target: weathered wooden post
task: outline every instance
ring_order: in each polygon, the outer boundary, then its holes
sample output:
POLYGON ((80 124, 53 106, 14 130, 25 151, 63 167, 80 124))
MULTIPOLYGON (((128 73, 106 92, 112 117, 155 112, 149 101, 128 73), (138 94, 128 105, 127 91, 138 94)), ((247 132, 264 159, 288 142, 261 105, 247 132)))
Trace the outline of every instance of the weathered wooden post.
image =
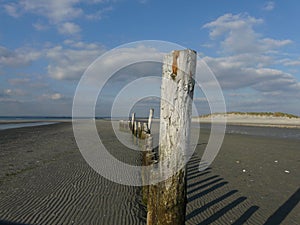
POLYGON ((134 132, 134 127, 135 117, 135 113, 132 113, 131 126, 131 130, 133 134, 134 132))
POLYGON ((143 123, 142 126, 141 130, 142 128, 141 137, 139 138, 143 139, 146 139, 146 136, 149 132, 147 123, 143 123))
POLYGON ((164 59, 163 70, 163 77, 161 89, 160 133, 159 142, 159 167, 160 165, 159 176, 165 180, 150 187, 148 206, 147 225, 165 225, 172 224, 181 225, 185 224, 186 202, 186 159, 189 146, 190 127, 192 111, 192 103, 194 88, 194 78, 196 67, 196 52, 191 50, 183 50, 179 51, 174 51, 170 54, 166 55, 164 59), (174 171, 174 175, 170 176, 170 171, 174 171))
POLYGON ((133 134, 136 138, 137 136, 137 121, 134 121, 133 130, 133 134))
POLYGON ((148 132, 151 133, 151 129, 152 119, 154 114, 154 110, 155 109, 151 108, 149 113, 148 124, 148 132))
POLYGON ((141 138, 142 126, 141 128, 141 123, 139 120, 137 127, 137 137, 140 138, 141 138))
MULTIPOLYGON (((152 165, 153 157, 153 152, 152 154, 153 148, 153 139, 151 134, 146 134, 144 147, 143 152, 143 166, 149 166, 151 163, 152 165)), ((143 167, 142 171, 143 187, 143 202, 147 205, 148 198, 149 194, 149 185, 148 185, 150 177, 149 170, 148 170, 143 167)))

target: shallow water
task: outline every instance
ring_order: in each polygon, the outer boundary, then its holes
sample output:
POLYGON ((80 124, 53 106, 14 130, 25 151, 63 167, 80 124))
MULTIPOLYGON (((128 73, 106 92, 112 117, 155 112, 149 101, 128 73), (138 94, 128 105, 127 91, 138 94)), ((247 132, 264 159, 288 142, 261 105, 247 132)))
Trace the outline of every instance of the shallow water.
POLYGON ((55 124, 58 122, 29 122, 27 123, 10 123, 0 124, 0 130, 12 129, 16 128, 29 127, 39 126, 55 124))

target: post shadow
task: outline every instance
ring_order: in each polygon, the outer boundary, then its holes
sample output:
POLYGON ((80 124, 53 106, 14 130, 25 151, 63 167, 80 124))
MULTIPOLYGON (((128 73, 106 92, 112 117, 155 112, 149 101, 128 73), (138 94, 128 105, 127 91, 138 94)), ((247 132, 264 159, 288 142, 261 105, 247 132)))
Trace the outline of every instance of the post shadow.
POLYGON ((192 180, 192 179, 200 177, 208 174, 212 172, 211 171, 207 171, 200 174, 197 174, 190 177, 187 178, 190 179, 192 180))
MULTIPOLYGON (((212 175, 212 176, 201 179, 195 182, 192 182, 187 186, 188 190, 187 192, 189 195, 202 189, 206 189, 196 194, 188 198, 188 204, 218 189, 220 189, 224 186, 228 184, 225 180, 218 175, 212 175)), ((194 210, 186 215, 186 221, 198 216, 211 207, 220 203, 228 201, 228 197, 229 198, 238 192, 238 190, 232 190, 228 192, 217 198, 213 199, 209 202, 201 207, 194 210)), ((227 204, 218 211, 212 215, 207 218, 203 218, 203 221, 199 224, 210 224, 222 217, 230 211, 244 202, 248 198, 242 196, 227 204)), ((246 210, 234 223, 236 225, 242 224, 246 222, 259 208, 258 206, 252 206, 246 210)), ((188 171, 188 175, 187 179, 190 180, 209 174, 211 171, 210 167, 209 170, 194 172, 194 169, 188 171)), ((193 160, 193 164, 197 163, 193 160)), ((199 168, 198 163, 197 168, 198 170, 199 168)))
POLYGON ((265 225, 278 225, 282 223, 282 222, 288 215, 296 206, 299 203, 300 199, 300 187, 291 197, 270 216, 264 224, 265 225))
POLYGON ((245 223, 259 208, 258 206, 252 206, 244 213, 242 213, 244 214, 240 216, 240 218, 235 221, 232 225, 240 225, 245 223))
POLYGON ((220 178, 216 179, 207 183, 197 187, 191 190, 187 191, 187 194, 191 194, 199 190, 203 189, 212 185, 216 183, 218 183, 218 182, 223 180, 223 178, 220 178))
POLYGON ((219 183, 210 188, 199 193, 189 198, 188 197, 188 202, 191 202, 197 199, 206 195, 211 192, 224 186, 229 183, 227 182, 222 182, 220 183, 219 183))
POLYGON ((207 178, 194 183, 187 185, 187 188, 192 188, 193 187, 201 184, 214 179, 219 177, 219 175, 215 175, 207 178))
POLYGON ((199 208, 193 211, 186 216, 186 220, 188 220, 192 218, 193 217, 194 217, 203 212, 214 205, 222 201, 223 201, 234 194, 238 192, 237 190, 233 190, 220 197, 214 200, 199 208))
POLYGON ((29 225, 31 224, 27 224, 14 222, 2 220, 0 218, 0 225, 29 225))
MULTIPOLYGON (((192 170, 194 171, 189 171, 189 176, 198 175, 200 175, 199 172, 200 174, 199 170, 194 170, 196 171, 192 170)), ((206 172, 208 172, 207 170, 206 172)), ((197 167, 197 169, 198 169, 198 168, 197 167)))
POLYGON ((248 198, 244 197, 239 197, 239 198, 232 202, 227 205, 218 211, 208 218, 201 222, 201 225, 208 225, 212 223, 224 215, 229 211, 231 210, 243 202, 248 198))

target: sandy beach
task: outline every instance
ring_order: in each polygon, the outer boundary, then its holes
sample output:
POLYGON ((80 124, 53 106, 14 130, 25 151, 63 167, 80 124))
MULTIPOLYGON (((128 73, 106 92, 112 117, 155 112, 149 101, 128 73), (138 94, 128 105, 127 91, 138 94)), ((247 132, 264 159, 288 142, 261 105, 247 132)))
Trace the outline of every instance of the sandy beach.
POLYGON ((240 125, 254 126, 273 127, 299 128, 300 128, 300 118, 279 117, 271 116, 257 115, 237 114, 230 113, 226 114, 218 114, 205 116, 197 118, 193 118, 193 122, 211 123, 213 119, 214 123, 222 122, 226 119, 227 124, 240 125))
MULTIPOLYGON (((71 123, 60 123, 51 125, 4 130, 0 131, 0 224, 102 224, 106 225, 133 224, 146 224, 146 209, 142 202, 141 187, 125 186, 111 182, 93 171, 84 160, 79 151, 74 138, 71 123)), ((300 140, 294 139, 284 139, 236 134, 226 134, 221 150, 212 165, 205 171, 198 172, 199 161, 207 143, 209 134, 208 130, 203 130, 201 134, 195 153, 188 165, 188 199, 186 219, 186 224, 300 224, 300 207, 298 203, 300 198, 300 169, 300 140)), ((103 142, 118 159, 134 165, 141 165, 141 153, 125 148, 114 136, 109 121, 98 121, 97 126, 103 142)))
POLYGON ((299 150, 300 140, 284 139, 235 134, 226 134, 221 150, 213 163, 208 170, 201 172, 195 170, 207 143, 208 133, 202 132, 193 160, 188 167, 189 171, 188 182, 189 203, 188 204, 187 224, 299 224, 300 220, 300 205, 292 205, 298 203, 300 199, 300 183, 299 179, 300 173, 300 154, 299 150))
MULTIPOLYGON (((11 222, 22 224, 145 224, 145 210, 141 202, 140 188, 120 185, 112 182, 99 175, 91 169, 81 156, 74 139, 71 123, 59 123, 54 125, 24 128, 1 131, 0 184, 0 224, 11 222)), ((125 155, 121 150, 118 155, 120 159, 126 157, 126 161, 138 164, 141 160, 136 152, 128 150, 125 155)), ((104 137, 111 149, 125 149, 118 143, 109 138, 110 131, 107 137, 104 137)), ((105 121, 102 125, 102 131, 106 131, 105 121)))

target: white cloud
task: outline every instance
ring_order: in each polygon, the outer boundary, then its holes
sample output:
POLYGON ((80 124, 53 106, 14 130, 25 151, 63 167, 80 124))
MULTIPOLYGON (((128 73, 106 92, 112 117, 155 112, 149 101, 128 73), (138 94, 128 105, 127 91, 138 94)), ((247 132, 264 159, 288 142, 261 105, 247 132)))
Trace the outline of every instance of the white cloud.
MULTIPOLYGON (((64 45, 60 45, 52 47, 45 47, 42 49, 38 50, 26 47, 21 48, 13 50, 8 49, 0 45, 0 69, 14 68, 25 67, 29 66, 34 62, 41 59, 44 59, 48 61, 48 66, 47 68, 49 76, 55 79, 62 80, 67 79, 71 80, 75 80, 79 79, 87 67, 98 57, 105 52, 105 48, 101 44, 97 43, 87 43, 80 41, 78 42, 70 40, 65 40, 64 45)), ((9 81, 12 84, 20 84, 26 80, 14 79, 9 81)))
POLYGON ((264 5, 263 10, 267 11, 271 11, 274 10, 275 6, 275 2, 271 1, 268 2, 264 5))
POLYGON ((9 15, 15 15, 10 12, 18 12, 18 17, 22 14, 27 12, 44 16, 48 18, 51 22, 56 23, 70 19, 73 19, 78 17, 82 14, 82 10, 75 6, 81 1, 77 0, 50 0, 52 1, 44 0, 22 0, 18 1, 15 1, 4 6, 6 10, 9 15))
POLYGON ((271 92, 275 90, 285 93, 288 91, 292 93, 298 92, 300 95, 300 90, 299 81, 292 75, 283 71, 269 68, 265 67, 264 68, 260 68, 256 65, 255 60, 250 62, 250 57, 248 61, 230 61, 236 57, 232 57, 226 58, 227 57, 219 58, 205 57, 203 59, 213 71, 221 85, 225 89, 238 89, 250 87, 261 92, 271 92))
POLYGON ((222 38, 224 39, 221 43, 222 51, 227 54, 256 53, 265 53, 269 51, 274 49, 279 48, 292 43, 292 40, 277 40, 269 38, 261 38, 262 35, 254 31, 254 26, 258 25, 264 22, 263 20, 252 17, 247 14, 240 14, 236 15, 230 14, 225 14, 214 21, 206 24, 202 27, 209 29, 210 33, 209 32, 211 39, 222 38))
MULTIPOLYGON (((2 106, 4 107, 0 107, 1 108, 0 113, 1 114, 1 111, 5 109, 7 109, 7 107, 10 106, 6 104, 9 103, 7 104, 16 103, 20 103, 20 101, 16 99, 9 98, 3 97, 2 98, 0 93, 0 103, 4 103, 5 105, 2 106)), ((1 115, 3 116, 11 115, 11 111, 9 110, 8 109, 8 113, 5 113, 1 115)))
POLYGON ((57 24, 71 20, 83 16, 85 13, 82 7, 83 4, 93 4, 97 5, 109 2, 106 0, 87 0, 89 1, 83 0, 20 0, 18 1, 12 1, 4 5, 4 8, 9 15, 14 17, 18 17, 25 13, 31 13, 46 17, 51 23, 57 24))
POLYGON ((43 76, 36 76, 38 77, 30 78, 12 78, 7 80, 10 85, 13 86, 22 87, 23 89, 32 90, 34 89, 36 91, 39 89, 45 90, 49 85, 45 80, 46 76, 42 77, 43 76))
POLYGON ((18 89, 5 89, 4 91, 4 95, 9 96, 22 96, 26 95, 26 92, 24 90, 18 89))
POLYGON ((300 66, 300 60, 288 60, 284 62, 284 65, 287 66, 300 66))
POLYGON ((48 66, 48 73, 52 78, 60 80, 75 80, 79 79, 90 64, 99 56, 105 51, 101 44, 91 43, 88 44, 83 42, 65 41, 70 45, 66 47, 60 46, 53 47, 47 50, 46 54, 46 58, 50 59, 50 63, 48 66))
POLYGON ((79 33, 81 30, 80 26, 77 25, 77 24, 69 22, 66 22, 64 23, 60 25, 59 24, 58 30, 60 34, 71 35, 73 35, 79 33))
POLYGON ((28 65, 32 62, 36 60, 41 57, 42 53, 38 51, 30 48, 26 48, 26 47, 13 50, 8 49, 3 46, 0 46, 0 68, 3 67, 10 67, 14 68, 28 65))
POLYGON ((49 116, 60 116, 64 115, 69 116, 73 113, 71 111, 72 109, 72 101, 56 100, 52 100, 48 98, 44 98, 40 97, 39 101, 33 100, 23 100, 8 98, 2 98, 0 95, 0 116, 8 116, 6 115, 14 116, 30 116, 34 115, 49 116))
POLYGON ((208 28, 210 29, 210 33, 209 33, 211 38, 215 38, 229 31, 244 30, 251 30, 253 26, 254 25, 263 23, 263 19, 257 19, 248 15, 249 14, 239 14, 235 15, 231 14, 224 14, 226 15, 221 16, 214 21, 208 23, 203 26, 204 28, 208 28))
POLYGON ((285 40, 277 40, 269 38, 265 38, 260 40, 261 46, 262 44, 261 48, 266 51, 282 47, 286 45, 292 44, 293 43, 292 41, 287 39, 285 40))
POLYGON ((59 93, 55 93, 53 94, 49 97, 53 100, 58 100, 62 99, 63 95, 62 97, 62 94, 59 93))
POLYGON ((39 22, 35 23, 32 24, 32 25, 36 30, 40 31, 47 30, 49 27, 46 25, 39 22))
POLYGON ((90 20, 98 20, 102 19, 102 18, 105 13, 113 10, 113 7, 111 6, 107 6, 109 7, 106 7, 97 11, 97 12, 89 14, 86 15, 86 18, 90 20))
POLYGON ((64 99, 64 96, 60 93, 54 93, 50 94, 45 94, 41 95, 39 99, 42 100, 51 100, 55 101, 64 99))
POLYGON ((70 47, 78 49, 88 49, 86 50, 90 49, 91 50, 99 48, 101 46, 97 43, 88 43, 80 41, 76 41, 68 39, 64 41, 64 44, 70 47))
POLYGON ((20 13, 18 9, 18 5, 14 3, 9 3, 11 4, 7 4, 3 6, 5 10, 8 14, 9 15, 15 18, 18 18, 20 15, 20 13))
POLYGON ((22 85, 27 84, 31 81, 30 80, 29 78, 12 78, 14 79, 9 79, 8 82, 12 85, 22 85))
POLYGON ((73 20, 81 18, 92 20, 100 20, 106 12, 113 10, 113 8, 110 4, 115 2, 117 0, 12 0, 8 3, 4 3, 3 7, 7 14, 15 18, 20 17, 25 14, 31 14, 38 15, 40 19, 41 17, 46 18, 47 22, 41 24, 40 20, 34 21, 32 25, 36 30, 40 31, 45 30, 49 28, 49 26, 55 26, 60 34, 67 35, 72 35, 77 34, 82 30, 77 24, 73 23, 73 20), (95 5, 92 10, 87 11, 87 8, 91 9, 91 5, 95 5))
POLYGON ((250 88, 265 96, 274 97, 270 93, 281 93, 282 96, 294 96, 300 94, 300 83, 293 75, 282 70, 271 68, 275 65, 296 65, 298 61, 293 61, 286 59, 279 59, 286 56, 280 49, 293 43, 290 39, 278 40, 266 37, 255 31, 254 27, 264 22, 263 20, 252 17, 246 14, 240 14, 236 15, 226 14, 203 26, 209 30, 210 37, 213 43, 219 43, 218 52, 222 55, 218 57, 203 57, 204 60, 212 70, 218 79, 222 87, 227 90, 234 90, 246 88, 250 88))

